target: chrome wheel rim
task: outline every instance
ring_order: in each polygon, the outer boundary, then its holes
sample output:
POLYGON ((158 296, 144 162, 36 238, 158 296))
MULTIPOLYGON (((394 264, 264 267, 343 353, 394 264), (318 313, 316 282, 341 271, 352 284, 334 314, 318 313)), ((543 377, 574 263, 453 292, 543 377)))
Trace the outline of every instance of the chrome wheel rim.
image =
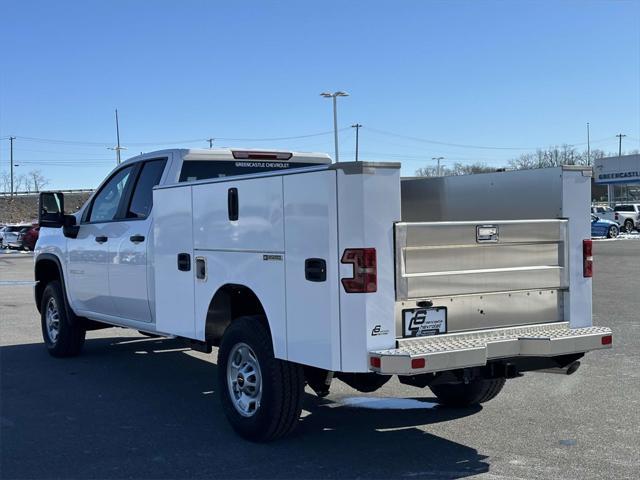
POLYGON ((611 238, 615 238, 618 236, 619 232, 618 228, 614 226, 612 226, 610 232, 610 234, 611 238))
POLYGON ((50 341, 55 344, 57 341, 60 331, 60 317, 58 307, 55 298, 51 297, 47 303, 45 315, 45 320, 47 332, 50 341))
POLYGON ((254 352, 250 346, 244 343, 238 343, 232 348, 227 365, 227 378, 229 394, 234 407, 243 417, 251 417, 259 410, 262 393, 262 381, 260 365, 254 352))

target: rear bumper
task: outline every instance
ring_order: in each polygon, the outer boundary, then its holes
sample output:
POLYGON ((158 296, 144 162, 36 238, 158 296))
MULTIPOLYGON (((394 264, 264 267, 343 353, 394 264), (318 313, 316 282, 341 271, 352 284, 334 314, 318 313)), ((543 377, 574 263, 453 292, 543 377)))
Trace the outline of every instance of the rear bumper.
POLYGON ((398 348, 368 352, 370 370, 382 374, 412 375, 482 366, 486 365, 489 360, 518 357, 551 357, 608 348, 612 347, 612 331, 606 327, 570 328, 567 322, 522 326, 453 334, 398 340, 398 348))

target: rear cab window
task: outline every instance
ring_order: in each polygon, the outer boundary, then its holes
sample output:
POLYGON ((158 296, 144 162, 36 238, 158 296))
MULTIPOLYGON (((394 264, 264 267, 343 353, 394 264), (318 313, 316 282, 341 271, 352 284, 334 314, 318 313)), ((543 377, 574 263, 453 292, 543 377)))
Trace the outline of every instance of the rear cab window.
POLYGON ((179 178, 179 182, 184 182, 224 177, 268 172, 276 170, 283 170, 314 166, 318 166, 318 163, 308 163, 283 161, 257 160, 250 159, 246 160, 184 160, 179 178))

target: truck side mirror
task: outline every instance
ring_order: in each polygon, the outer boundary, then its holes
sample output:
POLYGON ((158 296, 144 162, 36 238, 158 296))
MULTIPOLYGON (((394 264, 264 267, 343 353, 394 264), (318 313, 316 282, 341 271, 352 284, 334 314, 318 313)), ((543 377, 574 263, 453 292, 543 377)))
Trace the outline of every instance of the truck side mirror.
POLYGON ((39 209, 38 222, 41 227, 59 228, 65 225, 64 213, 64 195, 60 192, 41 192, 39 196, 39 209))

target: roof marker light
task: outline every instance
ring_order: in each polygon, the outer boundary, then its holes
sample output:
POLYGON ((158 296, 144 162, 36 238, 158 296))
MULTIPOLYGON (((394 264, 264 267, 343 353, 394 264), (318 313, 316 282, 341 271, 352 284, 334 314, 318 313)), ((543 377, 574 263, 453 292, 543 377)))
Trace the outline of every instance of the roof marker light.
POLYGON ((290 152, 273 152, 251 151, 243 151, 233 150, 232 152, 234 159, 243 160, 249 159, 254 160, 288 160, 292 158, 293 154, 290 152))

